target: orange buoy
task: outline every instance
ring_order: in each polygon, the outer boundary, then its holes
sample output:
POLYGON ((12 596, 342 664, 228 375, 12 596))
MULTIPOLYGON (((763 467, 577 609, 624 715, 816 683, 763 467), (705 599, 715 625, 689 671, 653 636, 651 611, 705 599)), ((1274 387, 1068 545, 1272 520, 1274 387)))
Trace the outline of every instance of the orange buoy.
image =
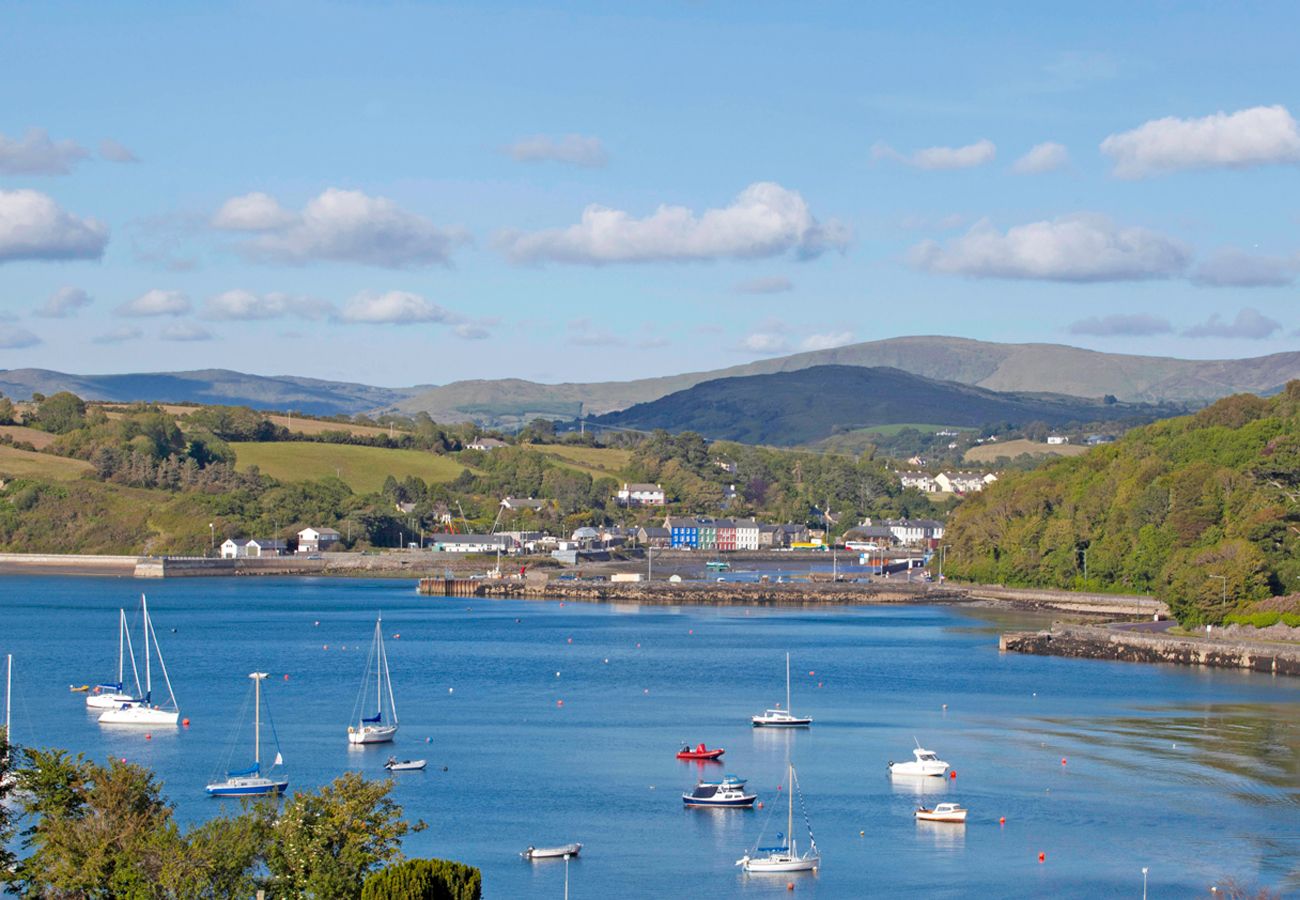
POLYGON ((182 723, 183 727, 189 727, 190 723, 190 719, 186 718, 181 721, 183 722, 182 723))
POLYGON ((808 673, 810 677, 814 677, 815 675, 815 671, 811 670, 808 673))
POLYGON ((556 701, 557 708, 558 707, 563 707, 564 703, 565 702, 561 699, 556 701))
POLYGON ((757 802, 757 808, 762 809, 764 805, 762 801, 757 802))
POLYGON ((152 737, 151 733, 145 733, 145 738, 147 741, 152 739, 152 737))
POLYGON ((1004 826, 1006 821, 1005 817, 1000 817, 999 820, 999 824, 1004 826))
POLYGON ((957 778, 957 774, 955 770, 951 770, 949 774, 950 779, 956 780, 955 779, 957 778))
POLYGON ((794 883, 792 882, 788 882, 786 887, 787 891, 793 891, 794 889, 794 883))
POLYGON ((1041 863, 1045 861, 1045 853, 1041 851, 1038 855, 1038 861, 1041 863))

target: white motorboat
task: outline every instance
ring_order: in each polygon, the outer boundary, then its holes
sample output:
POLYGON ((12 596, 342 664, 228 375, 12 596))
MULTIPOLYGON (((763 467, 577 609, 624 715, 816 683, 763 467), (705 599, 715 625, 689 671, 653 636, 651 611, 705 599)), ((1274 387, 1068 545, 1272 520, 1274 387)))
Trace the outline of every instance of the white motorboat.
POLYGON ((87 707, 93 709, 116 709, 126 704, 136 703, 136 698, 141 695, 139 677, 124 610, 119 608, 119 650, 116 682, 97 684, 88 690, 85 702, 87 707), (124 661, 129 650, 136 687, 136 692, 132 694, 125 691, 124 674, 124 661))
POLYGON ((940 822, 958 824, 965 824, 968 810, 955 803, 949 802, 937 803, 933 808, 921 807, 916 810, 915 817, 918 821, 940 822))
POLYGON ((179 710, 147 607, 147 599, 142 594, 142 608, 145 666, 145 690, 142 696, 123 703, 113 709, 106 710, 98 719, 100 724, 108 724, 138 726, 176 726, 179 720, 179 710), (151 647, 156 652, 169 696, 168 705, 156 705, 152 703, 151 647))
MULTIPOLYGON (((248 677, 254 681, 254 757, 252 765, 242 770, 227 772, 225 780, 208 784, 205 789, 211 797, 234 797, 280 795, 287 789, 288 780, 283 778, 272 778, 262 773, 260 759, 260 736, 261 682, 268 677, 267 673, 253 672, 248 677)), ((277 752, 269 771, 283 764, 283 758, 279 750, 277 740, 277 752)))
MULTIPOLYGON (((777 833, 777 846, 755 847, 752 854, 748 852, 736 863, 744 872, 754 874, 775 874, 817 870, 820 866, 820 856, 809 824, 809 847, 804 853, 800 854, 793 836, 793 799, 798 786, 793 765, 789 769, 789 780, 787 788, 788 808, 787 828, 784 835, 777 833)), ((800 791, 801 807, 804 800, 800 791)), ((805 821, 809 822, 804 809, 805 821)))
POLYGON ((791 728, 798 727, 809 727, 813 720, 809 717, 799 717, 792 714, 790 710, 790 656, 787 651, 786 658, 786 701, 785 708, 768 709, 762 714, 751 717, 753 727, 791 728))
POLYGON ((746 792, 745 788, 746 780, 728 774, 720 781, 700 781, 691 792, 682 795, 684 806, 692 807, 752 808, 758 794, 746 792))
POLYGON ((427 764, 426 760, 422 759, 414 760, 397 760, 396 757, 391 757, 385 763, 384 768, 391 772, 402 771, 411 771, 424 770, 427 764))
POLYGON ((576 857, 582 849, 582 843, 571 843, 565 845, 539 848, 531 845, 519 855, 526 860, 530 860, 576 857))
POLYGON ((917 746, 912 752, 914 760, 906 762, 889 762, 888 767, 891 775, 943 777, 949 768, 949 764, 939 759, 936 753, 921 747, 917 741, 917 746))
POLYGON ((349 745, 359 745, 392 742, 398 730, 398 721, 388 664, 382 636, 382 619, 377 619, 373 641, 357 703, 354 709, 355 726, 348 726, 347 733, 349 745), (367 717, 363 712, 369 696, 368 686, 372 670, 375 678, 375 715, 367 717), (389 718, 385 723, 385 696, 389 718))

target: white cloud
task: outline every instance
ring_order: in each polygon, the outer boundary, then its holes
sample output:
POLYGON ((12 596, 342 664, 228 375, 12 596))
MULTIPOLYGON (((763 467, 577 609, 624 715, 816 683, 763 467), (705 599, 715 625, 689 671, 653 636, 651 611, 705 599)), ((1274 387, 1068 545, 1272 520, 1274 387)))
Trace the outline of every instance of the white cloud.
POLYGON ((464 323, 454 327, 453 332, 456 336, 466 340, 482 340, 491 337, 491 333, 485 326, 468 323, 464 323))
POLYGON ((505 148, 505 152, 518 162, 554 161, 590 168, 598 168, 606 165, 608 158, 602 142, 598 137, 569 134, 556 139, 545 135, 537 135, 524 138, 505 148))
POLYGON ((93 342, 99 344, 114 344, 139 339, 144 335, 140 328, 130 326, 119 326, 94 338, 93 342))
POLYGON ((1171 323, 1165 318, 1142 314, 1115 314, 1102 317, 1092 317, 1076 321, 1069 326, 1068 330, 1071 334, 1109 337, 1120 336, 1147 336, 1170 333, 1173 329, 1171 323))
POLYGON ((499 235, 496 243, 516 263, 556 262, 595 265, 612 263, 766 258, 792 251, 802 258, 815 257, 830 247, 844 249, 850 237, 848 228, 837 222, 818 223, 801 194, 770 182, 751 183, 729 206, 696 214, 686 207, 662 205, 648 217, 637 219, 626 212, 592 204, 585 209, 578 225, 532 233, 506 232, 499 235))
POLYGON ((176 342, 195 342, 212 340, 213 336, 210 331, 197 323, 187 322, 178 322, 164 326, 159 333, 159 339, 176 342))
POLYGON ((247 194, 231 198, 225 202, 212 218, 212 225, 218 229, 237 231, 260 231, 278 229, 292 224, 295 220, 294 214, 283 208, 276 199, 262 192, 252 192, 247 194))
POLYGON ((335 310, 331 304, 309 297, 277 292, 258 294, 242 289, 233 289, 214 296, 204 302, 202 317, 213 320, 233 320, 240 321, 273 319, 288 316, 296 316, 308 319, 321 319, 333 314, 335 310))
POLYGON ((1067 149, 1064 145, 1053 142, 1045 142, 1036 145, 1014 163, 1011 168, 1015 174, 1041 174, 1056 171, 1064 168, 1069 165, 1069 154, 1067 149))
POLYGON ((91 304, 93 300, 84 290, 66 285, 55 292, 39 307, 32 312, 37 316, 51 318, 64 318, 71 317, 78 310, 91 304))
POLYGON ((568 324, 568 342, 576 346, 609 347, 624 346, 627 342, 623 338, 603 328, 596 326, 591 319, 583 317, 571 320, 568 324))
POLYGON ((132 300, 119 305, 114 311, 117 316, 133 317, 178 316, 190 312, 192 307, 190 299, 183 292, 153 289, 132 300))
POLYGON ((17 260, 51 260, 98 259, 102 257, 109 235, 108 227, 92 218, 82 218, 64 211, 47 195, 31 190, 0 191, 0 263, 17 260))
POLYGON ((901 153, 885 142, 877 142, 871 149, 872 159, 891 159, 922 170, 952 170, 976 167, 992 162, 996 156, 996 144, 986 139, 982 139, 974 143, 959 147, 936 146, 915 151, 909 155, 901 153))
POLYGON ((668 338, 660 336, 649 336, 639 339, 636 343, 637 349, 660 349, 671 345, 671 341, 668 338))
POLYGON ((109 161, 121 163, 134 163, 139 162, 138 157, 128 148, 119 142, 111 138, 105 138, 100 141, 99 148, 100 156, 109 161))
POLYGON ((1285 286, 1294 282, 1300 270, 1300 255, 1288 257, 1276 257, 1253 255, 1235 248, 1225 248, 1216 252, 1198 266, 1192 278, 1193 282, 1201 286, 1222 287, 1252 287, 1285 286))
POLYGON ((1300 162, 1300 128, 1285 106, 1255 107, 1232 113, 1219 112, 1205 117, 1186 119, 1170 117, 1149 121, 1133 130, 1109 136, 1100 145, 1101 151, 1114 159, 1114 175, 1123 178, 1138 178, 1181 170, 1222 167, 1237 168, 1300 162))
POLYGON ((309 202, 300 214, 286 210, 273 198, 259 192, 230 199, 214 216, 211 224, 224 230, 260 232, 236 247, 240 252, 256 262, 303 264, 316 261, 348 262, 390 268, 405 268, 449 263, 452 248, 468 239, 460 229, 443 229, 421 216, 405 211, 385 197, 371 197, 359 191, 330 188, 309 202))
POLYGON ((853 343, 856 335, 851 331, 845 330, 843 331, 808 335, 800 341, 799 346, 800 351, 814 351, 831 349, 853 343))
POLYGON ((789 278, 782 276, 767 276, 741 281, 733 286, 733 292, 747 294, 773 294, 791 291, 794 287, 793 283, 789 278))
POLYGON ((742 337, 736 349, 742 352, 763 355, 776 355, 789 352, 791 347, 787 334, 774 330, 770 330, 765 330, 752 332, 742 337))
POLYGON ((0 349, 21 349, 35 346, 42 343, 41 338, 29 330, 15 326, 0 325, 0 349))
POLYGON ((967 233, 944 244, 929 240, 916 245, 910 253, 910 262, 915 268, 936 273, 962 275, 979 278, 1031 279, 1074 282, 1122 281, 1167 278, 1181 274, 1189 264, 1190 253, 1182 243, 1151 230, 1135 227, 1120 227, 1103 216, 1079 214, 1012 227, 1004 234, 986 219, 975 224, 967 233))
POLYGON ((1242 308, 1232 322, 1224 322, 1217 313, 1211 315, 1205 322, 1192 326, 1183 332, 1184 336, 1196 338, 1206 337, 1260 340, 1268 338, 1282 328, 1280 323, 1261 314, 1258 310, 1251 308, 1242 308))
POLYGON ((449 324, 457 323, 460 319, 458 315, 416 294, 402 291, 390 291, 382 293, 363 292, 356 295, 345 303, 339 318, 345 322, 372 324, 392 324, 430 322, 449 324))
POLYGON ((52 141, 44 129, 30 128, 22 139, 10 138, 0 133, 0 173, 14 175, 67 175, 74 165, 88 156, 87 150, 71 140, 52 141))

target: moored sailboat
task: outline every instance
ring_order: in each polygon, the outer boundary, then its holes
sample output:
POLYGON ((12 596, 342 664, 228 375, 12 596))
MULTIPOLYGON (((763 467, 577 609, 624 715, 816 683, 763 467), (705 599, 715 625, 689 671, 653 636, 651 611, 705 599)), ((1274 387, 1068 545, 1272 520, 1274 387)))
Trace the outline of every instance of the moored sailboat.
POLYGON ((94 709, 114 709, 126 704, 134 704, 141 694, 138 673, 124 610, 119 608, 119 650, 116 683, 100 683, 89 689, 85 699, 86 707, 94 709), (135 694, 125 692, 124 671, 124 661, 129 651, 136 688, 135 694))
MULTIPOLYGON (((211 797, 231 797, 279 795, 287 789, 288 779, 272 778, 262 773, 260 752, 261 702, 261 682, 268 677, 267 673, 253 672, 248 676, 254 683, 254 749, 252 766, 241 770, 228 772, 225 780, 208 784, 205 789, 211 797)), ((283 764, 283 758, 279 750, 277 738, 277 751, 273 762, 268 772, 283 764)), ((276 735, 272 724, 272 736, 276 735)))
POLYGON ((146 598, 142 595, 142 610, 145 664, 145 691, 141 697, 122 702, 116 707, 106 711, 98 718, 99 724, 115 724, 139 726, 175 726, 179 720, 179 710, 148 610, 146 598), (168 693, 168 705, 152 705, 152 689, 151 646, 158 656, 158 661, 168 693))
MULTIPOLYGON (((820 855, 808 822, 809 849, 800 854, 793 834, 793 809, 794 795, 798 788, 794 767, 790 765, 787 791, 788 807, 787 829, 784 835, 778 833, 776 846, 754 848, 752 856, 749 851, 736 863, 744 872, 756 874, 773 873, 786 873, 802 871, 814 871, 820 867, 820 855)), ((806 824, 808 821, 806 811, 804 810, 806 824)), ((801 807, 803 797, 800 791, 801 807)))
POLYGON ((786 658, 786 701, 785 708, 767 709, 763 714, 753 716, 751 720, 754 727, 773 727, 778 728, 809 727, 813 720, 809 717, 800 717, 793 715, 791 711, 790 670, 790 655, 787 651, 786 658))
POLYGON ((350 725, 347 730, 349 745, 356 745, 391 742, 398 730, 398 721, 388 664, 382 636, 382 619, 377 619, 373 641, 357 705, 353 712, 358 723, 354 726, 350 725), (375 714, 368 717, 364 715, 365 705, 368 701, 368 685, 372 669, 375 677, 375 714), (389 718, 385 723, 385 695, 387 699, 389 718))

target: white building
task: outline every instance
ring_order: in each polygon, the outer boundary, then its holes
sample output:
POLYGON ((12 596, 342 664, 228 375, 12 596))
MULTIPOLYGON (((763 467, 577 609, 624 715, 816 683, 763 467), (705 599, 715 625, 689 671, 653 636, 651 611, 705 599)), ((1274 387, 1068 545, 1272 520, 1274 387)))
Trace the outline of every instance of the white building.
POLYGON ((739 551, 748 550, 759 550, 760 525, 757 521, 752 519, 738 519, 734 521, 736 538, 735 550, 739 551))
POLYGON ((285 541, 278 539, 227 539, 221 546, 222 558, 228 559, 239 558, 257 558, 281 556, 287 554, 287 546, 285 541))
POLYGON ((962 494, 981 491, 987 484, 997 480, 992 474, 970 473, 956 473, 942 472, 934 477, 934 482, 938 491, 962 494))
POLYGON ((913 488, 925 493, 933 493, 941 490, 933 478, 926 474, 915 472, 899 472, 898 474, 901 486, 905 489, 913 488))
POLYGON ((884 524, 899 543, 904 544, 919 544, 925 541, 942 539, 945 531, 943 523, 935 520, 922 519, 912 520, 886 520, 884 524))
POLYGON ((467 445, 467 449, 487 451, 508 446, 507 442, 491 437, 477 437, 475 440, 467 445))
POLYGON ((1068 436, 1058 435, 1050 435, 1047 439, 1047 445, 1062 445, 1069 444, 1070 440, 1068 436))
POLYGON ((319 529, 308 527, 298 532, 298 553, 317 553, 329 550, 331 546, 341 541, 342 537, 338 531, 328 528, 319 529))
POLYGON ((622 506, 661 506, 665 504, 666 497, 661 485, 644 483, 625 483, 617 493, 616 498, 617 503, 622 506))
POLYGON ((515 546, 513 538, 505 534, 487 535, 463 534, 435 534, 430 539, 434 551, 454 553, 495 553, 499 550, 505 553, 511 552, 515 546))

